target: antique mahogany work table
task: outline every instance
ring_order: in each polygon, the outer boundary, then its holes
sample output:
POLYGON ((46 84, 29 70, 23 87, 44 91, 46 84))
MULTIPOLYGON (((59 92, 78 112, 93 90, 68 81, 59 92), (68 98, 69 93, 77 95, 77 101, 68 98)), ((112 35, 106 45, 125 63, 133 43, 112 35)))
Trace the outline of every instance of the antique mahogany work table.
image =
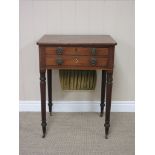
POLYGON ((101 94, 101 101, 100 108, 101 106, 100 116, 102 117, 103 115, 105 103, 106 103, 105 118, 105 138, 107 138, 109 130, 110 124, 110 113, 111 105, 112 83, 113 79, 112 77, 113 73, 114 59, 114 54, 115 46, 117 43, 113 40, 111 36, 107 35, 45 35, 36 43, 39 47, 39 58, 40 80, 41 102, 41 113, 42 121, 41 126, 42 124, 43 137, 45 137, 47 124, 46 121, 46 70, 47 72, 48 94, 48 103, 50 115, 52 114, 52 69, 87 70, 102 70, 101 94))

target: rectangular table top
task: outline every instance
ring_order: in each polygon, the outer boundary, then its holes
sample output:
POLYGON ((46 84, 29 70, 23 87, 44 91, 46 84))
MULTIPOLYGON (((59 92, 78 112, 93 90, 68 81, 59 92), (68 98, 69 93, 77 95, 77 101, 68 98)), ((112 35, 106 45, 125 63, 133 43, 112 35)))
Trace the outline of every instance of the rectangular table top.
POLYGON ((113 38, 109 35, 46 35, 42 36, 40 40, 38 40, 37 44, 40 45, 56 45, 54 46, 61 45, 73 45, 77 46, 84 45, 100 45, 113 46, 117 45, 117 44, 113 38))

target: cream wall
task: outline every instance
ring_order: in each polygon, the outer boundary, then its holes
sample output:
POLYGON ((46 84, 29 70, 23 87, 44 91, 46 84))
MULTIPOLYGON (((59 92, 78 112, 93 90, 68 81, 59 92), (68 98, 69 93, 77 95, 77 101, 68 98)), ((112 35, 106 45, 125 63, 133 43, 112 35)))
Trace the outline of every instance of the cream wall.
MULTIPOLYGON (((38 48, 35 42, 44 34, 111 34, 118 44, 116 47, 115 58, 114 78, 113 91, 112 99, 116 101, 128 101, 134 100, 134 40, 134 0, 20 0, 20 69, 20 100, 40 100, 39 81, 38 54, 38 48)), ((95 91, 79 91, 65 92, 60 89, 60 85, 59 80, 58 71, 54 69, 53 74, 53 100, 100 100, 101 78, 101 73, 102 72, 98 71, 98 75, 97 86, 95 91)))

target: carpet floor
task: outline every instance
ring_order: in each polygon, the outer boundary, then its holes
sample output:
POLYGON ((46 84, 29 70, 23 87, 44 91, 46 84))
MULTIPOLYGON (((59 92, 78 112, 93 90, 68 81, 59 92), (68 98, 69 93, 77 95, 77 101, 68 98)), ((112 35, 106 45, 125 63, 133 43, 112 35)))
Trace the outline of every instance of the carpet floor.
POLYGON ((40 113, 20 112, 19 117, 20 115, 19 128, 20 129, 19 136, 19 154, 22 155, 134 155, 135 153, 135 122, 134 124, 135 118, 134 113, 111 113, 111 123, 109 135, 109 139, 104 139, 104 117, 100 118, 98 113, 53 113, 53 116, 49 116, 47 113, 47 134, 45 138, 41 138, 42 134, 41 125, 41 118, 40 113))

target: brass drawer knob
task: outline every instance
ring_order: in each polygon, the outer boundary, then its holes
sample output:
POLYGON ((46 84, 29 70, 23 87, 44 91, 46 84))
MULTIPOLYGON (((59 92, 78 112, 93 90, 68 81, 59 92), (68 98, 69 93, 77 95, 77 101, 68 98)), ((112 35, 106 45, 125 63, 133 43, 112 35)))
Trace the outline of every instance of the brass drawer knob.
POLYGON ((62 47, 58 47, 56 50, 56 54, 58 55, 62 55, 63 53, 63 48, 62 47))
POLYGON ((74 61, 76 63, 80 62, 79 61, 78 58, 75 58, 74 61))
POLYGON ((58 58, 56 58, 56 62, 58 65, 62 65, 64 62, 62 58, 60 57, 58 58))
POLYGON ((92 48, 91 50, 91 54, 94 55, 96 55, 96 48, 92 48))
POLYGON ((92 57, 94 58, 91 58, 91 62, 90 60, 92 66, 95 66, 97 62, 96 58, 92 57))

